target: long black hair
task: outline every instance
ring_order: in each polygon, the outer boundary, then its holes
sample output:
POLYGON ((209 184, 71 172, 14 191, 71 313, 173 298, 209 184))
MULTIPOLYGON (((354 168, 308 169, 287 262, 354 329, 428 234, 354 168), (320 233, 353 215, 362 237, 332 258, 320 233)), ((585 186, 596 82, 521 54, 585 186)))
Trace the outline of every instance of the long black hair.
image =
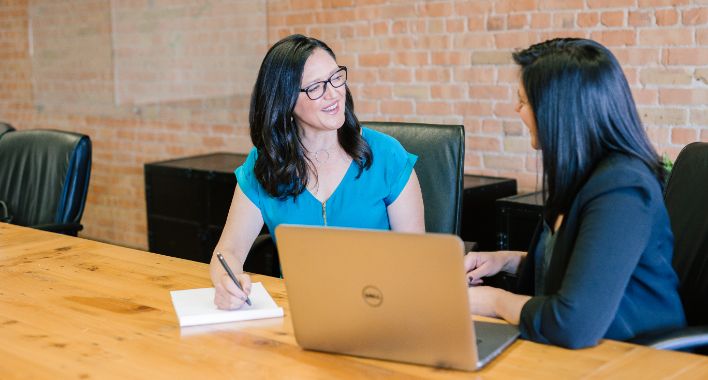
MULTIPOLYGON (((249 115, 250 133, 252 141, 258 152, 254 170, 257 180, 270 195, 281 199, 301 194, 307 186, 309 160, 305 155, 298 128, 293 118, 293 111, 300 93, 302 75, 305 63, 315 49, 323 49, 335 60, 335 54, 325 43, 317 39, 296 34, 287 37, 279 41, 270 48, 262 62, 252 95, 249 115)), ((372 164, 373 156, 369 146, 361 136, 361 126, 354 113, 354 106, 350 90, 346 87, 345 120, 343 126, 337 130, 338 142, 358 166, 359 175, 372 164)))
POLYGON ((551 222, 561 213, 567 212, 575 196, 600 161, 611 153, 616 152, 637 158, 646 164, 662 185, 665 174, 660 158, 652 146, 641 123, 628 83, 617 60, 607 48, 592 40, 571 38, 558 38, 533 45, 527 49, 513 53, 513 59, 521 68, 521 82, 535 117, 538 142, 542 151, 544 176, 544 193, 547 185, 546 219, 551 222))

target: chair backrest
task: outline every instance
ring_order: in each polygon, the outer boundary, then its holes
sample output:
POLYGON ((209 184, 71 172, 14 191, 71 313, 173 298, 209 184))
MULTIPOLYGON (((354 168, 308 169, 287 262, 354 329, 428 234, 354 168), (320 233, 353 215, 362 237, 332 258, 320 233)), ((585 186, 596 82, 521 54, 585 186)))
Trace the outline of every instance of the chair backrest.
POLYGON ((86 199, 91 165, 91 143, 88 136, 70 132, 50 130, 20 130, 5 135, 0 141, 0 199, 6 202, 13 217, 13 223, 26 226, 56 223, 80 223, 86 199))
POLYGON ((8 132, 15 131, 15 129, 11 124, 3 122, 0 122, 0 138, 2 138, 2 136, 8 132))
POLYGON ((422 191, 425 210, 425 223, 427 232, 437 232, 455 234, 459 235, 461 226, 461 207, 463 186, 465 145, 464 138, 464 125, 441 125, 398 122, 362 122, 363 126, 385 133, 397 139, 407 151, 419 157, 415 167, 422 191))
POLYGON ((674 252, 673 265, 679 277, 680 285, 679 290, 689 325, 708 325, 708 142, 688 144, 680 153, 675 162, 665 190, 665 200, 674 235, 674 252))

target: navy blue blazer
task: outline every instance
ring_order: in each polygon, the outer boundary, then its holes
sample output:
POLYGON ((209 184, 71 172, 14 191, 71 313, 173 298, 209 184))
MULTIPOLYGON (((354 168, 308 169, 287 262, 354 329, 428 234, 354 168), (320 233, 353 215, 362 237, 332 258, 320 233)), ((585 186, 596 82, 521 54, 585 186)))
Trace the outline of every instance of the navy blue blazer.
MULTIPOLYGON (((637 159, 614 153, 601 162, 575 197, 558 230, 552 256, 544 279, 546 295, 532 297, 522 308, 520 323, 521 336, 529 340, 572 348, 579 348, 596 345, 601 338, 624 340, 647 333, 685 326, 685 319, 678 291, 678 278, 672 267, 673 237, 659 182, 647 166, 637 159)), ((534 295, 534 255, 539 233, 538 231, 520 271, 519 292, 534 295)))

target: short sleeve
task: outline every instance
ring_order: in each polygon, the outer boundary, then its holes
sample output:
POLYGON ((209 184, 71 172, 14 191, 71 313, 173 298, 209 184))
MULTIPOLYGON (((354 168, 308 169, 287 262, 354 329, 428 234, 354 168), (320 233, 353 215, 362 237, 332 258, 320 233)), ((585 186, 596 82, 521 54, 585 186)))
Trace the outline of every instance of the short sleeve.
POLYGON ((261 187, 255 176, 254 169, 257 156, 257 148, 252 148, 243 164, 235 170, 235 173, 238 185, 244 193, 259 209, 262 208, 260 200, 261 196, 261 187))
POLYGON ((384 199, 386 206, 392 204, 398 197, 408 182, 414 166, 418 158, 417 156, 408 152, 402 147, 398 141, 394 140, 395 144, 390 151, 386 158, 386 176, 388 180, 389 189, 389 193, 384 199))

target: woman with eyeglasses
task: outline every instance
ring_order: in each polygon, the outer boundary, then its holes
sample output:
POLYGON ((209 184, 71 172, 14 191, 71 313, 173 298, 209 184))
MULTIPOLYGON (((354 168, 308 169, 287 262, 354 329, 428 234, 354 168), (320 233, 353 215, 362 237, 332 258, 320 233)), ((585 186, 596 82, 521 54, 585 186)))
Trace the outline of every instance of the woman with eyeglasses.
POLYGON ((399 142, 389 136, 361 126, 355 115, 352 97, 347 85, 347 68, 337 64, 335 54, 324 42, 300 35, 292 35, 279 41, 270 48, 262 62, 252 95, 249 115, 250 135, 254 146, 243 165, 236 169, 237 185, 224 229, 211 261, 210 272, 216 290, 215 303, 220 309, 237 309, 246 301, 251 282, 248 275, 242 273, 243 264, 251 246, 265 222, 272 236, 276 226, 281 223, 393 230, 411 232, 424 232, 423 202, 418 180, 413 169, 417 157, 405 151, 399 142), (215 256, 220 252, 234 271, 244 290, 240 290, 224 270, 215 256))
POLYGON ((641 124, 628 83, 617 60, 607 48, 592 40, 567 38, 545 41, 513 54, 514 61, 522 68, 516 110, 530 132, 532 148, 542 151, 544 191, 547 196, 542 226, 536 234, 528 252, 469 253, 465 259, 470 285, 481 285, 482 278, 503 271, 519 274, 518 294, 486 286, 472 286, 469 290, 471 313, 500 317, 519 326, 522 338, 572 348, 580 348, 595 345, 603 338, 623 340, 685 326, 685 319, 677 288, 678 280, 672 266, 673 236, 662 194, 664 169, 641 124))

